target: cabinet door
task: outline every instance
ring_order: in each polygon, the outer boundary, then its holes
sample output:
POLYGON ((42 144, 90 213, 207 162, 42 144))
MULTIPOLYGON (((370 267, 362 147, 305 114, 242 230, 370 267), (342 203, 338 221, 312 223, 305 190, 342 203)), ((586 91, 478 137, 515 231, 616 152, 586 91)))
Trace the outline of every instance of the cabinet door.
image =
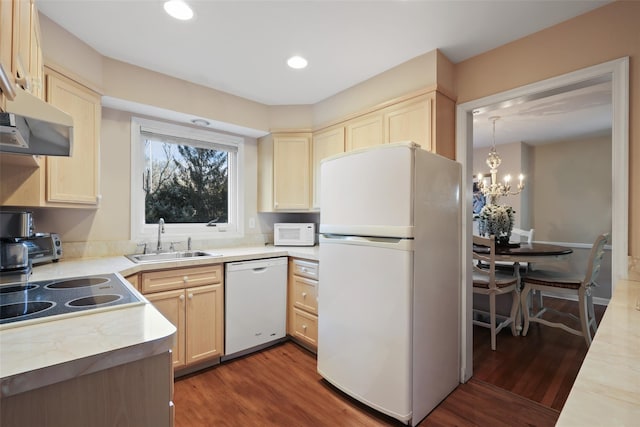
POLYGON ((390 143, 404 141, 412 141, 418 143, 424 149, 431 150, 431 100, 425 97, 421 97, 417 100, 410 100, 389 108, 384 114, 385 132, 385 142, 390 143))
POLYGON ((100 114, 101 114, 100 96, 91 90, 57 74, 47 74, 47 101, 72 116, 74 123, 72 153, 71 157, 47 157, 47 201, 54 203, 68 203, 88 205, 97 205, 98 199, 100 114))
POLYGON ((317 348, 318 332, 318 317, 301 310, 294 308, 293 311, 293 331, 292 335, 296 338, 308 344, 313 348, 317 348))
POLYGON ((36 5, 32 3, 31 8, 30 52, 29 69, 30 83, 32 94, 39 98, 44 99, 44 69, 43 56, 41 44, 41 39, 39 17, 36 5))
POLYGON ((200 361, 214 356, 223 354, 223 311, 224 297, 222 284, 217 284, 186 289, 187 300, 186 319, 186 360, 187 364, 200 361))
POLYGON ((276 136, 274 140, 274 148, 273 172, 274 210, 309 210, 310 202, 310 140, 308 136, 276 136))
POLYGON ((30 61, 31 29, 31 15, 32 9, 30 0, 13 0, 13 54, 11 71, 17 84, 26 90, 30 91, 28 70, 30 61))
POLYGON ((222 264, 215 265, 170 269, 147 272, 142 273, 142 277, 141 288, 143 293, 164 291, 189 287, 194 287, 212 284, 221 283, 223 273, 222 268, 222 264))
POLYGON ((383 122, 381 114, 374 114, 347 122, 345 129, 346 131, 346 148, 348 152, 356 149, 368 147, 382 144, 384 142, 383 135, 383 122))
POLYGON ((295 307, 317 315, 317 281, 293 275, 293 303, 295 307))
POLYGON ((0 108, 4 111, 7 94, 10 98, 14 96, 13 92, 15 89, 12 85, 14 84, 12 76, 12 54, 13 32, 13 2, 9 1, 0 1, 0 64, 8 80, 0 82, 0 108), (5 84, 12 87, 4 87, 5 84))
POLYGON ((170 291, 145 295, 148 300, 153 303, 154 307, 177 328, 174 344, 172 348, 173 368, 179 368, 185 366, 185 290, 180 290, 170 291))
POLYGON ((313 203, 312 208, 316 209, 320 209, 320 185, 321 181, 320 172, 320 164, 323 159, 336 154, 345 152, 345 134, 344 127, 341 127, 323 132, 318 133, 313 135, 312 150, 312 162, 313 184, 313 203))

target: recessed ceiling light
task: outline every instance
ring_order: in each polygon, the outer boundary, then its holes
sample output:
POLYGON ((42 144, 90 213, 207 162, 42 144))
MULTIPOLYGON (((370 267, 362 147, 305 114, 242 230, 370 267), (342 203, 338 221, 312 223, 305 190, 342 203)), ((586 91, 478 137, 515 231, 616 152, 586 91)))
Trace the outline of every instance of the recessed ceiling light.
POLYGON ((171 16, 177 19, 182 20, 187 20, 192 19, 194 14, 192 9, 184 1, 180 0, 169 0, 164 3, 164 8, 167 13, 171 16))
POLYGON ((304 58, 300 56, 292 56, 294 57, 289 58, 287 62, 288 66, 295 69, 301 69, 306 67, 308 63, 308 61, 304 58))

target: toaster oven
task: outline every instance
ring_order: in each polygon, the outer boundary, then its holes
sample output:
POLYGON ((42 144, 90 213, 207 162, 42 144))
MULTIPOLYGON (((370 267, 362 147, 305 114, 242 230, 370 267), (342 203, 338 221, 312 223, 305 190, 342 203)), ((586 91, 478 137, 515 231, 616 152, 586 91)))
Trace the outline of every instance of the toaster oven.
POLYGON ((20 242, 26 244, 28 248, 28 253, 29 259, 33 265, 46 262, 57 262, 62 256, 62 247, 61 240, 58 234, 54 233, 37 233, 30 237, 19 239, 20 242))

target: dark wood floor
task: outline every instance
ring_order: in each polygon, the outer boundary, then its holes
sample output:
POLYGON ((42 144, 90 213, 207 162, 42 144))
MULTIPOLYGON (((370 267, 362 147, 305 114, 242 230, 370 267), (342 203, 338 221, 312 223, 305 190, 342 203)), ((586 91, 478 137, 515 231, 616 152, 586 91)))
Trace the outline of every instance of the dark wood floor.
MULTIPOLYGON (((349 398, 332 387, 317 374, 315 356, 292 342, 288 342, 243 358, 234 360, 176 381, 174 393, 176 427, 211 426, 398 426, 402 424, 371 410, 349 398)), ((586 347, 582 339, 559 330, 533 324, 527 337, 512 337, 507 329, 499 334, 496 352, 490 351, 488 330, 474 327, 474 376, 467 384, 462 384, 423 421, 419 426, 553 426, 586 353, 586 347)), ((597 308, 597 314, 600 319, 605 308, 597 308)), ((577 307, 576 303, 566 302, 577 307)))

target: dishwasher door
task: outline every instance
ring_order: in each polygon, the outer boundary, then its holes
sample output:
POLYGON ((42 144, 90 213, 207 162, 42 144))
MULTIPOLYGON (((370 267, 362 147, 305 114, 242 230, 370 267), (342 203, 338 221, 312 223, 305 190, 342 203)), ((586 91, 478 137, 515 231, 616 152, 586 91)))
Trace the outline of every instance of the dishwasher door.
POLYGON ((225 359, 234 354, 238 356, 250 352, 245 350, 261 348, 286 336, 287 257, 231 263, 226 263, 225 296, 225 359))

